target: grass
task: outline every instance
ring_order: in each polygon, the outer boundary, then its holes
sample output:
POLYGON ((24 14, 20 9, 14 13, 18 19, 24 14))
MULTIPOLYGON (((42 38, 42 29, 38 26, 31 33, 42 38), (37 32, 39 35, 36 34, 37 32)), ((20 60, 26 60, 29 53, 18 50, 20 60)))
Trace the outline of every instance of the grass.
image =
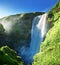
POLYGON ((50 10, 48 14, 48 22, 50 22, 51 26, 53 23, 53 25, 49 31, 48 32, 44 41, 45 42, 42 42, 40 51, 42 52, 40 52, 34 56, 34 60, 33 65, 60 65, 60 9, 59 11, 60 7, 60 0, 59 1, 55 6, 56 7, 52 7, 54 8, 50 10))

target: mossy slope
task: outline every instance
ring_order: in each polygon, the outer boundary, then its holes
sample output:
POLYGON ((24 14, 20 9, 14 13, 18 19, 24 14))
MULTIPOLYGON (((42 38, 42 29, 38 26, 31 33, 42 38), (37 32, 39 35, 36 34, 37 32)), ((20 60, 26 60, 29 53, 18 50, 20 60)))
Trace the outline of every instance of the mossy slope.
POLYGON ((0 65, 5 65, 3 64, 10 65, 23 65, 23 63, 20 57, 18 56, 17 55, 15 51, 11 49, 7 46, 4 46, 0 48, 0 65))
POLYGON ((58 5, 54 5, 56 6, 52 9, 50 10, 52 11, 49 11, 48 16, 48 18, 49 16, 48 21, 50 21, 52 25, 53 24, 52 28, 49 30, 46 36, 45 41, 41 44, 41 48, 40 53, 39 53, 35 56, 34 57, 34 61, 33 65, 60 65, 60 0, 59 1, 57 4, 58 5))

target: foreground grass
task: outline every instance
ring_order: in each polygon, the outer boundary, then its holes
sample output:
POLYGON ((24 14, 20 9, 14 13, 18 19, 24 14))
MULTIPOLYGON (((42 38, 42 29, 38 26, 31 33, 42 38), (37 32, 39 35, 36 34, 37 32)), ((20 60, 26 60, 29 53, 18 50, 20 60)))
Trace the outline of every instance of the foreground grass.
POLYGON ((42 51, 34 56, 34 60, 33 65, 60 65, 60 0, 59 1, 55 6, 53 9, 52 8, 50 12, 49 10, 48 17, 48 22, 50 22, 52 26, 51 25, 51 28, 48 32, 46 36, 45 40, 41 45, 41 50, 39 51, 42 51), (52 25, 52 24, 53 24, 54 25, 52 25))
POLYGON ((23 63, 20 57, 16 55, 16 52, 8 47, 9 46, 4 46, 0 48, 0 65, 23 65, 23 63))

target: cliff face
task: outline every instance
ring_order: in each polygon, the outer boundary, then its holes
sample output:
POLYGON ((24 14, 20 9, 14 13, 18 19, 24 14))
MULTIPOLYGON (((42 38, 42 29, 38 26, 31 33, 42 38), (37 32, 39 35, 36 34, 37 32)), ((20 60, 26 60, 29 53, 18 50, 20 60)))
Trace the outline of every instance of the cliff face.
MULTIPOLYGON (((25 45, 29 46, 30 38, 30 34, 32 26, 32 21, 34 17, 39 15, 44 14, 39 12, 36 12, 32 13, 20 14, 8 16, 1 19, 0 18, 0 22, 3 26, 2 25, 2 30, 3 28, 6 29, 2 32, 5 32, 1 35, 0 36, 0 40, 1 38, 0 42, 0 46, 8 45, 10 47, 16 50, 20 48, 21 46, 25 45)), ((0 26, 1 28, 1 24, 0 26)))
POLYGON ((33 65, 60 65, 60 0, 59 0, 57 4, 48 12, 48 22, 51 23, 51 27, 47 34, 45 39, 43 43, 42 41, 41 47, 41 50, 39 51, 42 51, 35 56, 34 57, 34 61, 33 65))

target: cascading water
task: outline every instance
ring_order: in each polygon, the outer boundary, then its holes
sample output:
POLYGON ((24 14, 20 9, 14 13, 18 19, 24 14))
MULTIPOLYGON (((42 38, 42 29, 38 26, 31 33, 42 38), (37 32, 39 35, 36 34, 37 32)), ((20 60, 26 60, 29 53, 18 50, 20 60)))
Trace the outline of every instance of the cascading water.
POLYGON ((31 33, 31 40, 30 47, 22 47, 19 51, 19 56, 20 54, 22 58, 23 60, 23 61, 27 63, 26 65, 33 62, 33 56, 40 51, 40 45, 43 40, 44 36, 45 37, 47 30, 47 19, 46 21, 47 17, 47 13, 44 14, 39 16, 36 16, 33 20, 32 28, 31 33))

